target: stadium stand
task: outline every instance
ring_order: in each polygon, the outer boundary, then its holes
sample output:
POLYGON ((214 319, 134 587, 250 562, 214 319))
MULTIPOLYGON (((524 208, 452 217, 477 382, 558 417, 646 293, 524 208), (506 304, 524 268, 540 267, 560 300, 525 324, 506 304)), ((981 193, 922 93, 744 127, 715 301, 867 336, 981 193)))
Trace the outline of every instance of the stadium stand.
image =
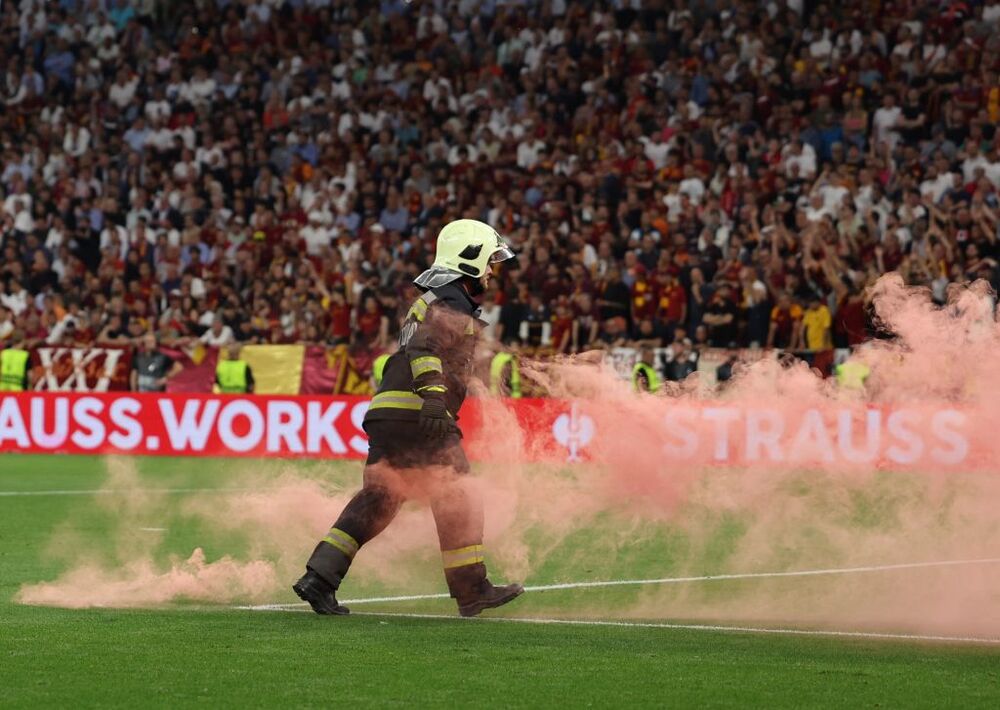
POLYGON ((21 331, 32 344, 138 343, 149 331, 178 346, 274 343, 343 344, 371 355, 389 347, 441 225, 459 216, 485 220, 507 235, 520 256, 495 282, 483 308, 493 339, 538 351, 570 353, 596 347, 669 346, 685 360, 700 348, 772 347, 812 352, 855 346, 873 334, 864 289, 889 270, 945 299, 949 283, 983 278, 997 288, 1000 150, 1000 2, 763 1, 579 2, 262 0, 246 1, 21 0, 0 6, 2 187, 0 340, 21 331))

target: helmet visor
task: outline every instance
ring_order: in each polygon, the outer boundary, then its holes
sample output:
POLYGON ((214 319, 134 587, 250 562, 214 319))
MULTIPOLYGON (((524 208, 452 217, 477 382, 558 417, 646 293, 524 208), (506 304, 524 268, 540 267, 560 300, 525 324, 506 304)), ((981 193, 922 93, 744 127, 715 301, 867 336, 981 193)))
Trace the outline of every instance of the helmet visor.
POLYGON ((500 238, 500 245, 491 255, 489 261, 490 265, 508 260, 514 257, 515 255, 512 249, 507 245, 506 241, 500 238))

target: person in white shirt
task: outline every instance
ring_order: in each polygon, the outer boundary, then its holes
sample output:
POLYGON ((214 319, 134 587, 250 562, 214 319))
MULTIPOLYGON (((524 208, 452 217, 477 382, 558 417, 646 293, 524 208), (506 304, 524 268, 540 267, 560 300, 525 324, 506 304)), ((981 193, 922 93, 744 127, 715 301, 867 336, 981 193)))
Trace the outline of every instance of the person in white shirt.
POLYGON ((144 113, 148 121, 151 123, 158 121, 165 121, 171 116, 171 108, 169 103, 166 99, 162 88, 158 86, 155 89, 153 98, 146 102, 144 106, 144 113))
POLYGON ((234 336, 231 328, 227 325, 225 325, 220 317, 214 317, 210 328, 199 338, 199 342, 207 346, 214 347, 221 347, 229 344, 234 341, 234 336))
POLYGON ((102 14, 103 22, 92 25, 88 31, 86 37, 87 42, 95 49, 103 45, 105 39, 109 39, 113 40, 116 36, 115 26, 102 14))
POLYGON ((123 68, 118 71, 116 79, 109 90, 109 99, 120 110, 124 110, 126 106, 132 102, 139 84, 139 80, 138 76, 129 77, 128 72, 123 68))
POLYGON ((896 130, 896 126, 902 115, 902 109, 896 105, 896 98, 894 94, 888 92, 883 98, 883 105, 875 112, 873 120, 873 131, 876 145, 886 142, 892 150, 900 139, 900 135, 896 130))
POLYGON ((804 179, 812 179, 816 172, 816 153, 812 146, 796 138, 784 148, 782 152, 786 175, 791 176, 796 175, 804 179))
POLYGON ((679 192, 688 195, 692 203, 696 204, 700 204, 706 189, 703 180, 695 174, 693 166, 689 163, 684 166, 684 178, 680 183, 679 192))
POLYGON ((26 289, 23 288, 20 282, 15 279, 11 279, 8 286, 7 292, 0 294, 0 304, 12 312, 16 316, 20 316, 28 308, 29 302, 29 295, 26 289))
POLYGON ((309 213, 308 218, 308 224, 300 230, 300 235, 306 243, 307 253, 312 256, 320 255, 324 249, 330 247, 332 234, 325 223, 324 216, 320 211, 314 210, 309 213))
POLYGON ((974 141, 968 141, 966 148, 966 156, 962 163, 963 180, 967 184, 973 182, 976 178, 976 173, 977 169, 982 168, 985 172, 990 164, 989 160, 980 152, 978 144, 974 141))
POLYGON ((15 327, 12 314, 5 306, 4 308, 0 308, 0 342, 4 341, 14 331, 15 327))
POLYGON ((70 125, 66 130, 63 142, 63 148, 64 152, 77 159, 89 150, 91 135, 89 130, 85 126, 70 125))
POLYGON ((199 66, 195 71, 194 76, 181 87, 181 97, 196 106, 210 104, 213 100, 216 89, 216 83, 215 79, 208 75, 205 69, 199 66))
POLYGON ((7 214, 13 216, 16 212, 15 208, 17 203, 20 203, 22 207, 31 210, 33 206, 33 198, 26 190, 26 185, 23 177, 19 174, 12 175, 9 191, 3 202, 3 211, 7 214))
POLYGON ((22 201, 16 200, 14 206, 14 226, 15 230, 24 234, 28 234, 34 230, 34 220, 30 211, 26 210, 22 201))
POLYGON ((1000 23, 1000 1, 996 0, 986 0, 983 7, 982 16, 983 21, 995 24, 1000 23))
POLYGON ((662 131, 655 131, 652 136, 640 136, 639 141, 644 145, 644 155, 653 162, 654 168, 658 170, 662 169, 665 165, 670 148, 669 144, 663 141, 662 131))
POLYGON ((517 150, 517 164, 519 168, 526 170, 532 170, 538 162, 539 154, 546 149, 546 144, 538 138, 524 140, 519 143, 517 150))
POLYGON ((172 173, 175 179, 179 182, 194 182, 200 176, 200 166, 189 149, 185 148, 182 152, 181 160, 173 167, 172 173))

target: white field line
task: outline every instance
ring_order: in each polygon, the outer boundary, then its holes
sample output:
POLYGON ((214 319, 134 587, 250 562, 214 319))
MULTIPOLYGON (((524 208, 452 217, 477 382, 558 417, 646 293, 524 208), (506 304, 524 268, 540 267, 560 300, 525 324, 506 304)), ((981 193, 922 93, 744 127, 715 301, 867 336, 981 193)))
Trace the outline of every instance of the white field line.
POLYGON ((112 489, 64 490, 18 491, 0 491, 0 497, 47 496, 88 496, 136 493, 179 494, 198 493, 234 493, 268 491, 277 490, 273 488, 219 487, 208 487, 206 488, 134 488, 112 489))
POLYGON ((714 625, 596 620, 555 619, 510 617, 480 617, 476 619, 465 619, 457 616, 447 615, 397 613, 357 612, 360 615, 378 617, 392 617, 438 619, 458 619, 464 621, 508 622, 547 625, 653 628, 718 632, 840 637, 913 641, 925 641, 1000 645, 1000 638, 938 635, 929 635, 841 630, 803 629, 714 625))
MULTIPOLYGON (((383 612, 352 612, 352 615, 380 618, 401 618, 449 620, 470 623, 499 622, 528 624, 681 630, 741 634, 765 634, 816 637, 831 637, 918 642, 936 642, 974 644, 1000 646, 1000 638, 857 631, 740 626, 599 620, 588 620, 518 617, 488 617, 466 618, 454 615, 383 612)), ((298 608, 287 608, 288 605, 264 605, 251 607, 235 607, 260 611, 280 611, 305 612, 310 610, 298 608)))
MULTIPOLYGON (((854 567, 774 572, 750 573, 647 579, 578 582, 531 586, 524 588, 528 592, 536 592, 622 586, 651 585, 734 580, 870 573, 897 570, 1000 563, 1000 558, 981 558, 977 559, 933 561, 854 567)), ((359 604, 427 600, 449 598, 449 594, 423 594, 417 595, 391 596, 341 600, 345 604, 359 604)), ((297 603, 244 606, 238 608, 253 610, 275 610, 292 609, 307 606, 304 602, 297 603)))

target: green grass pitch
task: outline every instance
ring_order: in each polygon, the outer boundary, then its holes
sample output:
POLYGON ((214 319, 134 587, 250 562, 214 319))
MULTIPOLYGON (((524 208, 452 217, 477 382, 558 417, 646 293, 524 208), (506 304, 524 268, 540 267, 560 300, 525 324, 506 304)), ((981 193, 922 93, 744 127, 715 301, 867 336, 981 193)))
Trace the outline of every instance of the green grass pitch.
MULTIPOLYGON (((289 707, 483 706, 488 707, 1000 707, 1000 646, 848 637, 799 636, 638 626, 578 626, 520 623, 515 618, 619 619, 619 608, 646 610, 628 621, 711 623, 705 615, 673 615, 669 602, 674 598, 683 610, 727 608, 727 602, 763 590, 778 596, 808 587, 821 599, 824 581, 792 579, 715 583, 651 598, 643 588, 616 587, 530 594, 481 621, 416 616, 453 614, 450 599, 355 606, 368 614, 326 619, 298 611, 252 611, 229 604, 178 602, 147 609, 67 609, 17 604, 13 599, 22 584, 55 579, 75 553, 70 548, 53 555, 54 534, 65 549, 79 539, 80 554, 90 554, 121 521, 92 494, 54 492, 98 490, 106 480, 105 462, 97 457, 31 457, 4 455, 0 457, 0 707, 289 707)), ((639 535, 634 548, 585 564, 587 539, 605 538, 618 522, 596 518, 558 543, 565 554, 550 554, 525 581, 532 585, 572 580, 658 577, 691 568, 692 557, 709 574, 728 570, 733 542, 744 533, 741 520, 716 516, 709 533, 695 540, 665 526, 639 535)), ((277 472, 290 465, 336 489, 356 486, 361 465, 151 458, 135 460, 143 485, 153 488, 211 488, 239 485, 244 471, 277 472)), ((240 548, 239 536, 213 536, 167 511, 162 553, 187 554, 200 545, 210 560, 240 548)), ((877 526, 881 515, 892 516, 892 502, 874 494, 851 500, 846 516, 854 526, 877 526)), ((407 594, 409 589, 369 580, 345 588, 343 597, 407 594)), ((428 549, 416 593, 444 591, 432 548, 428 549)), ((283 605, 296 601, 287 585, 269 601, 283 605)), ((747 617, 743 625, 795 627, 794 618, 784 625, 747 617)), ((732 615, 717 623, 739 626, 732 615)))

